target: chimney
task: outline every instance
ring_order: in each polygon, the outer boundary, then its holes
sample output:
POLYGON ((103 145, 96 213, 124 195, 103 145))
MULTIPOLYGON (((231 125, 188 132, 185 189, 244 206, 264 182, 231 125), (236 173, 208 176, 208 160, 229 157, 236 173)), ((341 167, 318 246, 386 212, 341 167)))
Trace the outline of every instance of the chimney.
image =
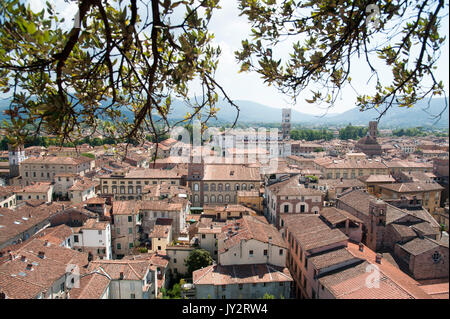
POLYGON ((363 243, 359 243, 359 251, 363 252, 364 251, 364 247, 363 243))
POLYGON ((33 269, 33 265, 31 264, 27 264, 27 265, 26 269, 32 271, 33 269))
POLYGON ((21 261, 24 262, 28 261, 27 260, 27 258, 26 257, 22 255, 21 257, 21 261))
POLYGON ((377 255, 376 253, 376 263, 381 264, 382 255, 378 253, 377 255))
POLYGON ((44 246, 49 246, 49 244, 48 240, 45 240, 44 242, 44 246))
POLYGON ((45 255, 45 252, 41 251, 38 252, 38 257, 42 259, 44 259, 45 255))

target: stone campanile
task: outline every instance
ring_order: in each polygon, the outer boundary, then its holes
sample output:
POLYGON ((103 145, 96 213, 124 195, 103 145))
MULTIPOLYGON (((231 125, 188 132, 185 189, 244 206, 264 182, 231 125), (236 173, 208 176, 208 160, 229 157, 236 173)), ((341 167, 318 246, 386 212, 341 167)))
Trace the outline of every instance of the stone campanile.
POLYGON ((282 111, 282 134, 283 140, 288 139, 290 138, 291 124, 291 109, 289 108, 283 108, 282 111))
POLYGON ((378 122, 376 121, 370 121, 369 124, 369 134, 372 138, 376 139, 377 137, 377 128, 378 122))
POLYGON ((11 145, 8 145, 8 153, 9 163, 10 173, 10 177, 18 177, 20 174, 20 163, 27 158, 25 154, 24 146, 22 145, 15 146, 11 145))

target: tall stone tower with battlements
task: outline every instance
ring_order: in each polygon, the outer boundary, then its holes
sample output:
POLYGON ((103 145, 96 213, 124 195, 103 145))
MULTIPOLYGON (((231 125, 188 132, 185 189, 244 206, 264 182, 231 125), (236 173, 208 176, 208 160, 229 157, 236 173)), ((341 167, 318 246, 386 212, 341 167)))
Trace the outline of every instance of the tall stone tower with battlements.
POLYGON ((289 108, 283 108, 282 111, 282 138, 283 140, 290 139, 291 123, 291 109, 289 108))

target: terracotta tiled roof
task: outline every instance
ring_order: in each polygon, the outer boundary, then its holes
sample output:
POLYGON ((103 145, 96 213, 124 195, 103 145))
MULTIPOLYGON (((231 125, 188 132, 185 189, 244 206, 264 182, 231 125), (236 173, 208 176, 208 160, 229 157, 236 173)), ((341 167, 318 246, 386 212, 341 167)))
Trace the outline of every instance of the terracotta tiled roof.
POLYGON ((164 238, 168 237, 172 227, 172 220, 170 219, 164 219, 158 218, 156 221, 152 231, 148 236, 150 238, 164 238))
POLYGON ((83 179, 81 180, 77 180, 69 189, 69 191, 83 191, 96 186, 98 185, 98 182, 91 180, 87 179, 83 179))
POLYGON ((66 274, 67 264, 72 264, 76 265, 81 269, 88 264, 88 257, 87 253, 83 253, 70 249, 51 244, 46 246, 43 240, 35 238, 28 241, 13 249, 11 253, 17 257, 12 260, 4 260, 0 265, 0 286, 9 298, 15 299, 20 298, 34 298, 39 292, 48 291, 55 283, 58 280, 66 274), (44 252, 44 258, 38 257, 39 252, 44 252), (27 269, 29 265, 32 269, 27 269))
POLYGON ((260 181, 261 177, 258 168, 254 167, 248 167, 244 165, 222 164, 211 164, 204 166, 204 174, 203 181, 208 181, 260 181))
MULTIPOLYGON (((380 271, 382 275, 381 282, 383 281, 383 276, 387 278, 400 289, 405 293, 411 297, 408 298, 423 299, 428 299, 431 297, 422 291, 418 286, 418 282, 413 279, 395 266, 391 264, 384 259, 382 259, 381 264, 376 263, 376 253, 368 248, 364 246, 363 251, 359 251, 359 245, 349 242, 347 247, 350 252, 357 257, 365 260, 373 265, 376 265, 380 271)), ((379 296, 374 298, 383 298, 383 291, 380 291, 379 296)), ((377 290, 376 288, 371 290, 377 290)), ((371 272, 367 273, 370 274, 371 272)))
POLYGON ((415 182, 411 182, 407 183, 382 184, 377 185, 381 188, 385 189, 399 193, 407 193, 420 192, 429 191, 444 190, 444 188, 437 183, 415 182))
POLYGON ((220 245, 219 251, 223 252, 236 245, 239 245, 242 240, 248 240, 252 239, 266 243, 270 242, 273 245, 285 248, 287 248, 287 245, 280 234, 275 227, 267 222, 264 217, 260 218, 256 216, 244 216, 240 219, 236 220, 236 222, 228 224, 222 228, 222 232, 218 239, 223 241, 223 245, 220 245), (231 227, 232 234, 228 234, 231 227))
POLYGON ((425 285, 420 286, 420 288, 424 290, 427 294, 431 295, 433 299, 449 299, 449 284, 450 283, 446 282, 444 283, 425 285))
POLYGON ((228 266, 216 265, 212 265, 193 272, 193 283, 196 285, 212 285, 216 286, 220 285, 239 284, 265 283, 276 282, 289 282, 293 281, 288 269, 275 266, 268 264, 253 264, 251 265, 232 265, 228 266))
POLYGON ((312 256, 308 258, 308 261, 315 266, 314 267, 318 270, 340 264, 345 262, 356 261, 360 260, 353 255, 345 248, 340 248, 332 251, 327 251, 324 253, 312 256))
POLYGON ((23 193, 47 193, 52 186, 50 182, 37 182, 39 183, 34 183, 30 185, 14 191, 16 194, 23 193))
POLYGON ((319 215, 301 214, 281 214, 281 218, 284 222, 284 224, 287 229, 299 243, 300 246, 306 251, 327 246, 333 244, 347 241, 347 236, 338 229, 330 229, 326 223, 319 218, 319 215))
POLYGON ((310 187, 306 188, 304 184, 299 184, 299 176, 294 176, 289 179, 285 181, 279 182, 266 187, 274 194, 278 196, 322 196, 322 192, 319 190, 311 188, 310 187))
POLYGON ((429 238, 425 237, 421 238, 418 237, 404 244, 398 244, 399 246, 412 255, 416 256, 426 252, 432 250, 436 249, 439 245, 439 243, 429 238))
POLYGON ((65 165, 77 165, 93 161, 93 159, 84 156, 74 157, 69 157, 49 156, 46 156, 42 157, 31 157, 21 162, 21 165, 26 164, 44 164, 65 165))
POLYGON ((8 240, 41 223, 45 220, 56 214, 62 210, 62 204, 53 203, 48 205, 41 205, 37 207, 22 206, 14 211, 6 208, 0 208, 0 243, 6 242, 8 240))
POLYGON ((110 284, 110 280, 100 267, 96 272, 90 273, 80 278, 79 288, 72 288, 70 291, 70 295, 69 299, 100 299, 103 295, 110 284))
POLYGON ((348 220, 346 219, 359 223, 363 223, 361 220, 347 212, 343 210, 333 207, 325 207, 320 211, 320 215, 322 216, 329 222, 333 225, 337 225, 335 224, 348 220))
POLYGON ((385 164, 387 167, 392 168, 428 168, 432 169, 434 164, 430 163, 415 162, 400 160, 394 160, 392 161, 386 161, 385 164))

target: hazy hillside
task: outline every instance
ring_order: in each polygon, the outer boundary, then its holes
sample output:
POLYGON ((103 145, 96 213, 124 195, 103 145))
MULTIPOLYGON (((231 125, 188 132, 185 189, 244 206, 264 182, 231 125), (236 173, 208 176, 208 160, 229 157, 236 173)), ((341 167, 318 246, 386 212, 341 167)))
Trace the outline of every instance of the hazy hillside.
MULTIPOLYGON (((449 127, 449 109, 447 108, 437 123, 434 122, 438 119, 433 117, 437 115, 445 108, 445 98, 435 98, 430 100, 430 105, 428 105, 428 99, 421 101, 411 108, 392 107, 380 120, 380 126, 399 127, 432 126, 445 127, 449 127)), ((368 121, 376 119, 380 113, 373 109, 361 112, 356 108, 340 114, 323 118, 323 123, 338 124, 344 124, 351 123, 355 125, 365 125, 368 121)))
MULTIPOLYGON (((433 117, 441 112, 445 105, 443 98, 435 98, 430 101, 430 105, 428 108, 428 100, 421 101, 412 108, 406 108, 392 107, 380 121, 380 127, 411 127, 422 126, 449 127, 449 109, 447 108, 438 122, 433 117)), ((345 125, 350 123, 354 125, 367 125, 368 122, 375 119, 378 115, 377 110, 370 110, 362 112, 355 108, 339 114, 328 114, 324 116, 317 116, 299 112, 296 110, 292 110, 292 123, 299 123, 319 125, 345 125)), ((281 121, 281 109, 246 100, 236 100, 235 103, 240 107, 240 112, 238 121, 242 123, 275 123, 281 121)), ((211 119, 211 124, 230 123, 234 121, 237 111, 234 107, 225 102, 219 101, 218 106, 220 109, 217 115, 217 120, 211 119)), ((186 105, 183 101, 178 100, 174 100, 170 111, 169 120, 179 120, 183 119, 187 112, 192 113, 192 109, 186 105)), ((3 111, 9 105, 9 101, 0 100, 0 119, 5 118, 3 111)), ((125 110, 125 116, 132 119, 132 113, 125 110)))

